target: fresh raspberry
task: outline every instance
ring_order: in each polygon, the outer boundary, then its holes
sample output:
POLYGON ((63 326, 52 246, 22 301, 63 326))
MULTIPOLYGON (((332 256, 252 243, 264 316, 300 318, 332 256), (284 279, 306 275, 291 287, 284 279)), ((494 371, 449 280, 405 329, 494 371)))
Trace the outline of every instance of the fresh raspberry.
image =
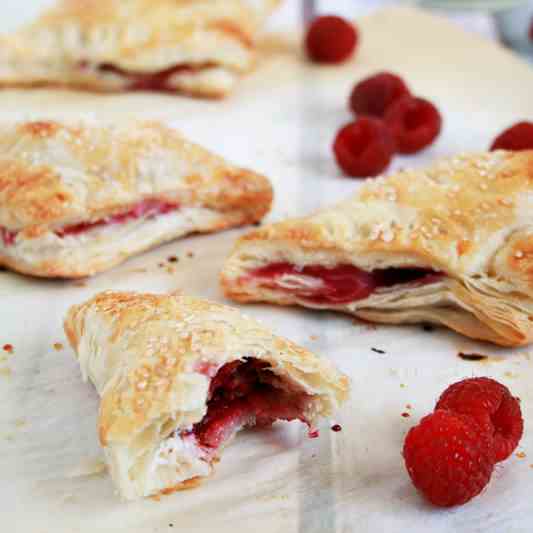
POLYGON ((356 48, 358 41, 358 32, 355 26, 346 20, 337 16, 322 16, 316 18, 309 27, 306 38, 306 42, 307 54, 312 61, 319 63, 339 63, 344 61, 350 57, 356 48))
POLYGON ((415 487, 434 505, 445 507, 464 504, 480 493, 490 480, 494 467, 492 440, 488 434, 483 431, 471 417, 444 410, 437 410, 423 419, 409 431, 404 442, 403 454, 406 467, 415 487))
POLYGON ((381 120, 368 117, 362 117, 344 126, 337 134, 333 147, 336 158, 339 165, 347 175, 354 177, 368 177, 378 175, 388 167, 394 153, 394 143, 391 135, 381 120))
POLYGON ((500 149, 504 150, 517 151, 533 149, 533 123, 531 122, 523 121, 516 124, 502 132, 493 142, 490 148, 491 151, 500 149))
POLYGON ((444 409, 473 417, 484 431, 493 437, 493 445, 496 463, 508 458, 516 448, 523 434, 523 421, 519 402, 511 394, 508 388, 494 380, 486 377, 466 379, 452 385, 445 390, 436 405, 436 409, 444 409))
POLYGON ((387 72, 381 72, 357 83, 350 96, 350 107, 353 112, 359 115, 370 115, 382 118, 389 106, 398 99, 404 96, 409 96, 410 92, 404 81, 397 75, 387 72))
POLYGON ((387 110, 384 120, 391 131, 396 142, 397 148, 400 153, 407 154, 411 154, 417 152, 430 145, 437 137, 441 131, 442 121, 441 116, 437 108, 430 102, 424 99, 409 96, 405 96, 395 101, 387 110))

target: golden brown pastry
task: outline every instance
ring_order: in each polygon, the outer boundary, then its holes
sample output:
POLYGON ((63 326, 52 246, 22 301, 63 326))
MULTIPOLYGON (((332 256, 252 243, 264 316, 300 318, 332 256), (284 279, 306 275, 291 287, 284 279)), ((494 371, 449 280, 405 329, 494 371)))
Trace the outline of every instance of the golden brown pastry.
POLYGON ((272 189, 267 179, 253 172, 233 166, 202 148, 189 142, 176 132, 159 123, 133 121, 110 125, 84 123, 69 125, 56 122, 33 122, 0 125, 0 264, 22 273, 45 277, 75 278, 91 275, 117 265, 131 256, 156 245, 190 233, 212 232, 258 221, 269 211, 272 199, 272 189))
POLYGON ((36 22, 0 40, 0 85, 27 87, 48 85, 65 86, 98 91, 153 90, 185 93, 197 96, 220 97, 231 91, 241 75, 253 67, 255 55, 255 37, 265 18, 280 0, 261 0, 261 7, 256 9, 245 0, 59 0, 56 6, 42 15, 36 22))
POLYGON ((241 302, 260 301, 342 311, 367 320, 389 323, 407 323, 426 322, 445 325, 467 336, 509 346, 528 344, 533 338, 533 152, 498 152, 464 155, 438 162, 425 170, 407 171, 368 182, 354 197, 334 207, 305 218, 285 221, 253 231, 238 242, 222 273, 222 286, 229 297, 241 302))
POLYGON ((100 395, 99 434, 113 480, 122 497, 129 500, 180 489, 209 474, 225 446, 242 427, 271 425, 276 420, 300 420, 309 426, 310 436, 318 436, 314 425, 320 417, 329 416, 349 395, 349 381, 328 362, 284 339, 277 337, 256 322, 230 307, 177 294, 169 295, 105 292, 85 303, 71 308, 65 322, 65 331, 77 355, 84 379, 90 379, 100 395))

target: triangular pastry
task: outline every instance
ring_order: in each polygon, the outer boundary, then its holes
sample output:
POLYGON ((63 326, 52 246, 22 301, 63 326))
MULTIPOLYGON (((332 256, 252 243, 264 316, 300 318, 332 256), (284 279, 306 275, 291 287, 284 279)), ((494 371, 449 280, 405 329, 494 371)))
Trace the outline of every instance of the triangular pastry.
POLYGON ((236 167, 185 139, 174 130, 155 122, 122 122, 112 125, 85 122, 73 125, 48 121, 0 124, 0 263, 19 272, 45 277, 75 278, 91 275, 109 268, 146 249, 187 234, 211 232, 259 221, 269 211, 272 199, 272 189, 267 179, 251 171, 236 167))
POLYGON ((55 7, 46 12, 33 23, 0 39, 0 86, 67 86, 97 91, 124 91, 151 90, 186 93, 197 96, 217 97, 225 95, 232 90, 242 74, 250 70, 254 64, 257 33, 267 15, 280 0, 262 0, 259 9, 242 0, 60 0, 55 7))
POLYGON ((267 302, 341 311, 366 320, 388 323, 429 323, 442 324, 470 337, 508 346, 527 344, 533 340, 533 152, 498 152, 464 155, 440 161, 425 170, 406 171, 367 182, 353 198, 305 218, 289 220, 260 228, 241 238, 222 271, 222 285, 228 297, 241 302, 267 302))
POLYGON ((269 426, 276 420, 298 420, 308 425, 311 437, 317 435, 315 424, 319 418, 329 416, 349 395, 349 382, 330 362, 273 334, 255 321, 244 316, 236 309, 178 294, 168 295, 104 292, 85 303, 71 308, 65 322, 66 333, 77 354, 83 376, 94 384, 100 396, 99 435, 112 478, 121 496, 128 500, 181 489, 210 474, 224 447, 242 427, 269 426))

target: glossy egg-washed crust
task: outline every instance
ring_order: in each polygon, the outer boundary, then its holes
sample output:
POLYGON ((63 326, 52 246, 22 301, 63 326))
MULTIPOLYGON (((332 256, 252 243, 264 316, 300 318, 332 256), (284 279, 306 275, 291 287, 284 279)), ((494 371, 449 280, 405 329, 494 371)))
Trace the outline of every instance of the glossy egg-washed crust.
POLYGON ((0 40, 0 86, 23 86, 61 85, 99 91, 118 91, 127 89, 129 81, 109 72, 98 71, 98 65, 111 65, 133 73, 154 73, 179 65, 185 65, 193 69, 192 75, 174 88, 179 91, 199 96, 217 97, 225 95, 233 86, 239 74, 253 67, 256 33, 267 16, 281 0, 264 0, 259 10, 242 0, 59 0, 56 6, 42 14, 35 22, 0 40), (201 73, 194 79, 195 70, 215 69, 214 75, 206 77, 201 73))
MULTIPOLYGON (((461 313, 444 313, 441 322, 467 335, 506 345, 528 344, 533 338, 533 151, 515 152, 496 151, 491 153, 467 154, 439 161, 427 169, 403 171, 388 177, 370 181, 350 200, 305 218, 288 220, 252 231, 238 242, 222 273, 222 284, 228 296, 238 301, 265 301, 294 304, 292 295, 261 288, 246 276, 250 270, 276 261, 287 261, 297 265, 320 264, 331 267, 345 262, 367 270, 390 267, 419 266, 444 272, 449 289, 461 313)), ((390 313, 381 316, 378 309, 361 309, 356 315, 377 321, 402 322, 405 315, 390 313)))
POLYGON ((36 275, 73 277, 89 274, 122 261, 135 250, 120 250, 121 257, 105 257, 102 264, 85 264, 67 268, 60 260, 40 263, 39 257, 25 262, 17 254, 17 245, 37 243, 59 228, 85 222, 94 222, 125 211, 146 198, 176 203, 182 208, 199 208, 208 210, 218 217, 213 224, 198 228, 198 231, 211 231, 258 221, 269 211, 272 199, 272 189, 267 179, 251 171, 231 165, 219 157, 188 141, 174 130, 159 123, 130 121, 112 125, 85 122, 73 125, 50 121, 7 124, 0 124, 0 227, 17 234, 16 245, 2 249, 0 261, 10 267, 36 275))
MULTIPOLYGON (((276 336, 255 321, 244 316, 234 308, 178 294, 162 295, 104 291, 85 303, 71 308, 65 321, 65 331, 72 346, 76 351, 83 375, 92 381, 102 398, 99 419, 99 433, 102 446, 113 454, 127 453, 132 456, 155 446, 177 428, 189 427, 205 416, 209 378, 198 369, 205 364, 218 368, 231 361, 252 357, 266 361, 276 375, 296 385, 314 398, 311 411, 307 414, 312 422, 321 416, 328 416, 348 397, 349 380, 337 371, 332 364, 287 340, 276 336)), ((118 472, 111 471, 119 485, 118 472)))

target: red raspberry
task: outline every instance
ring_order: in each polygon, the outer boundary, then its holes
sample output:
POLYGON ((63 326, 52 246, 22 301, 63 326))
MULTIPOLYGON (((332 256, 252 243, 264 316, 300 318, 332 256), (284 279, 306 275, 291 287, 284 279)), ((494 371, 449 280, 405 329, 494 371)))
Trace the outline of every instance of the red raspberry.
POLYGON ((381 72, 364 80, 355 85, 350 97, 350 107, 353 112, 360 115, 370 115, 382 118, 387 108, 396 100, 404 96, 409 96, 410 92, 407 86, 399 76, 388 72, 381 72))
POLYGON ((516 124, 502 132, 493 142, 490 148, 491 151, 500 149, 505 150, 516 151, 533 149, 533 123, 531 122, 523 121, 516 124))
POLYGON ((494 467, 491 437, 483 431, 471 417, 444 410, 437 410, 423 419, 409 431, 404 442, 403 454, 406 467, 415 487, 434 505, 445 507, 463 504, 479 494, 490 480, 494 467))
POLYGON ((441 116, 437 108, 430 102, 424 99, 409 96, 405 96, 400 99, 396 100, 387 110, 385 114, 385 122, 391 131, 396 142, 398 151, 404 154, 411 154, 417 152, 430 145, 437 137, 441 131, 442 121, 441 116))
POLYGON ((368 177, 378 175, 388 167, 394 153, 394 143, 392 137, 382 121, 369 117, 363 117, 346 125, 337 133, 333 147, 336 158, 339 165, 347 175, 354 177, 368 177))
POLYGON ((338 63, 342 62, 352 55, 358 43, 358 33, 356 27, 349 22, 342 18, 337 16, 322 16, 315 19, 309 28, 306 38, 306 46, 308 55, 311 60, 318 63, 338 63))
POLYGON ((511 394, 508 388, 494 380, 486 377, 465 379, 448 387, 437 402, 436 409, 446 409, 464 415, 468 415, 474 418, 483 430, 493 437, 493 445, 496 463, 508 458, 516 448, 523 434, 523 421, 519 402, 511 394))

